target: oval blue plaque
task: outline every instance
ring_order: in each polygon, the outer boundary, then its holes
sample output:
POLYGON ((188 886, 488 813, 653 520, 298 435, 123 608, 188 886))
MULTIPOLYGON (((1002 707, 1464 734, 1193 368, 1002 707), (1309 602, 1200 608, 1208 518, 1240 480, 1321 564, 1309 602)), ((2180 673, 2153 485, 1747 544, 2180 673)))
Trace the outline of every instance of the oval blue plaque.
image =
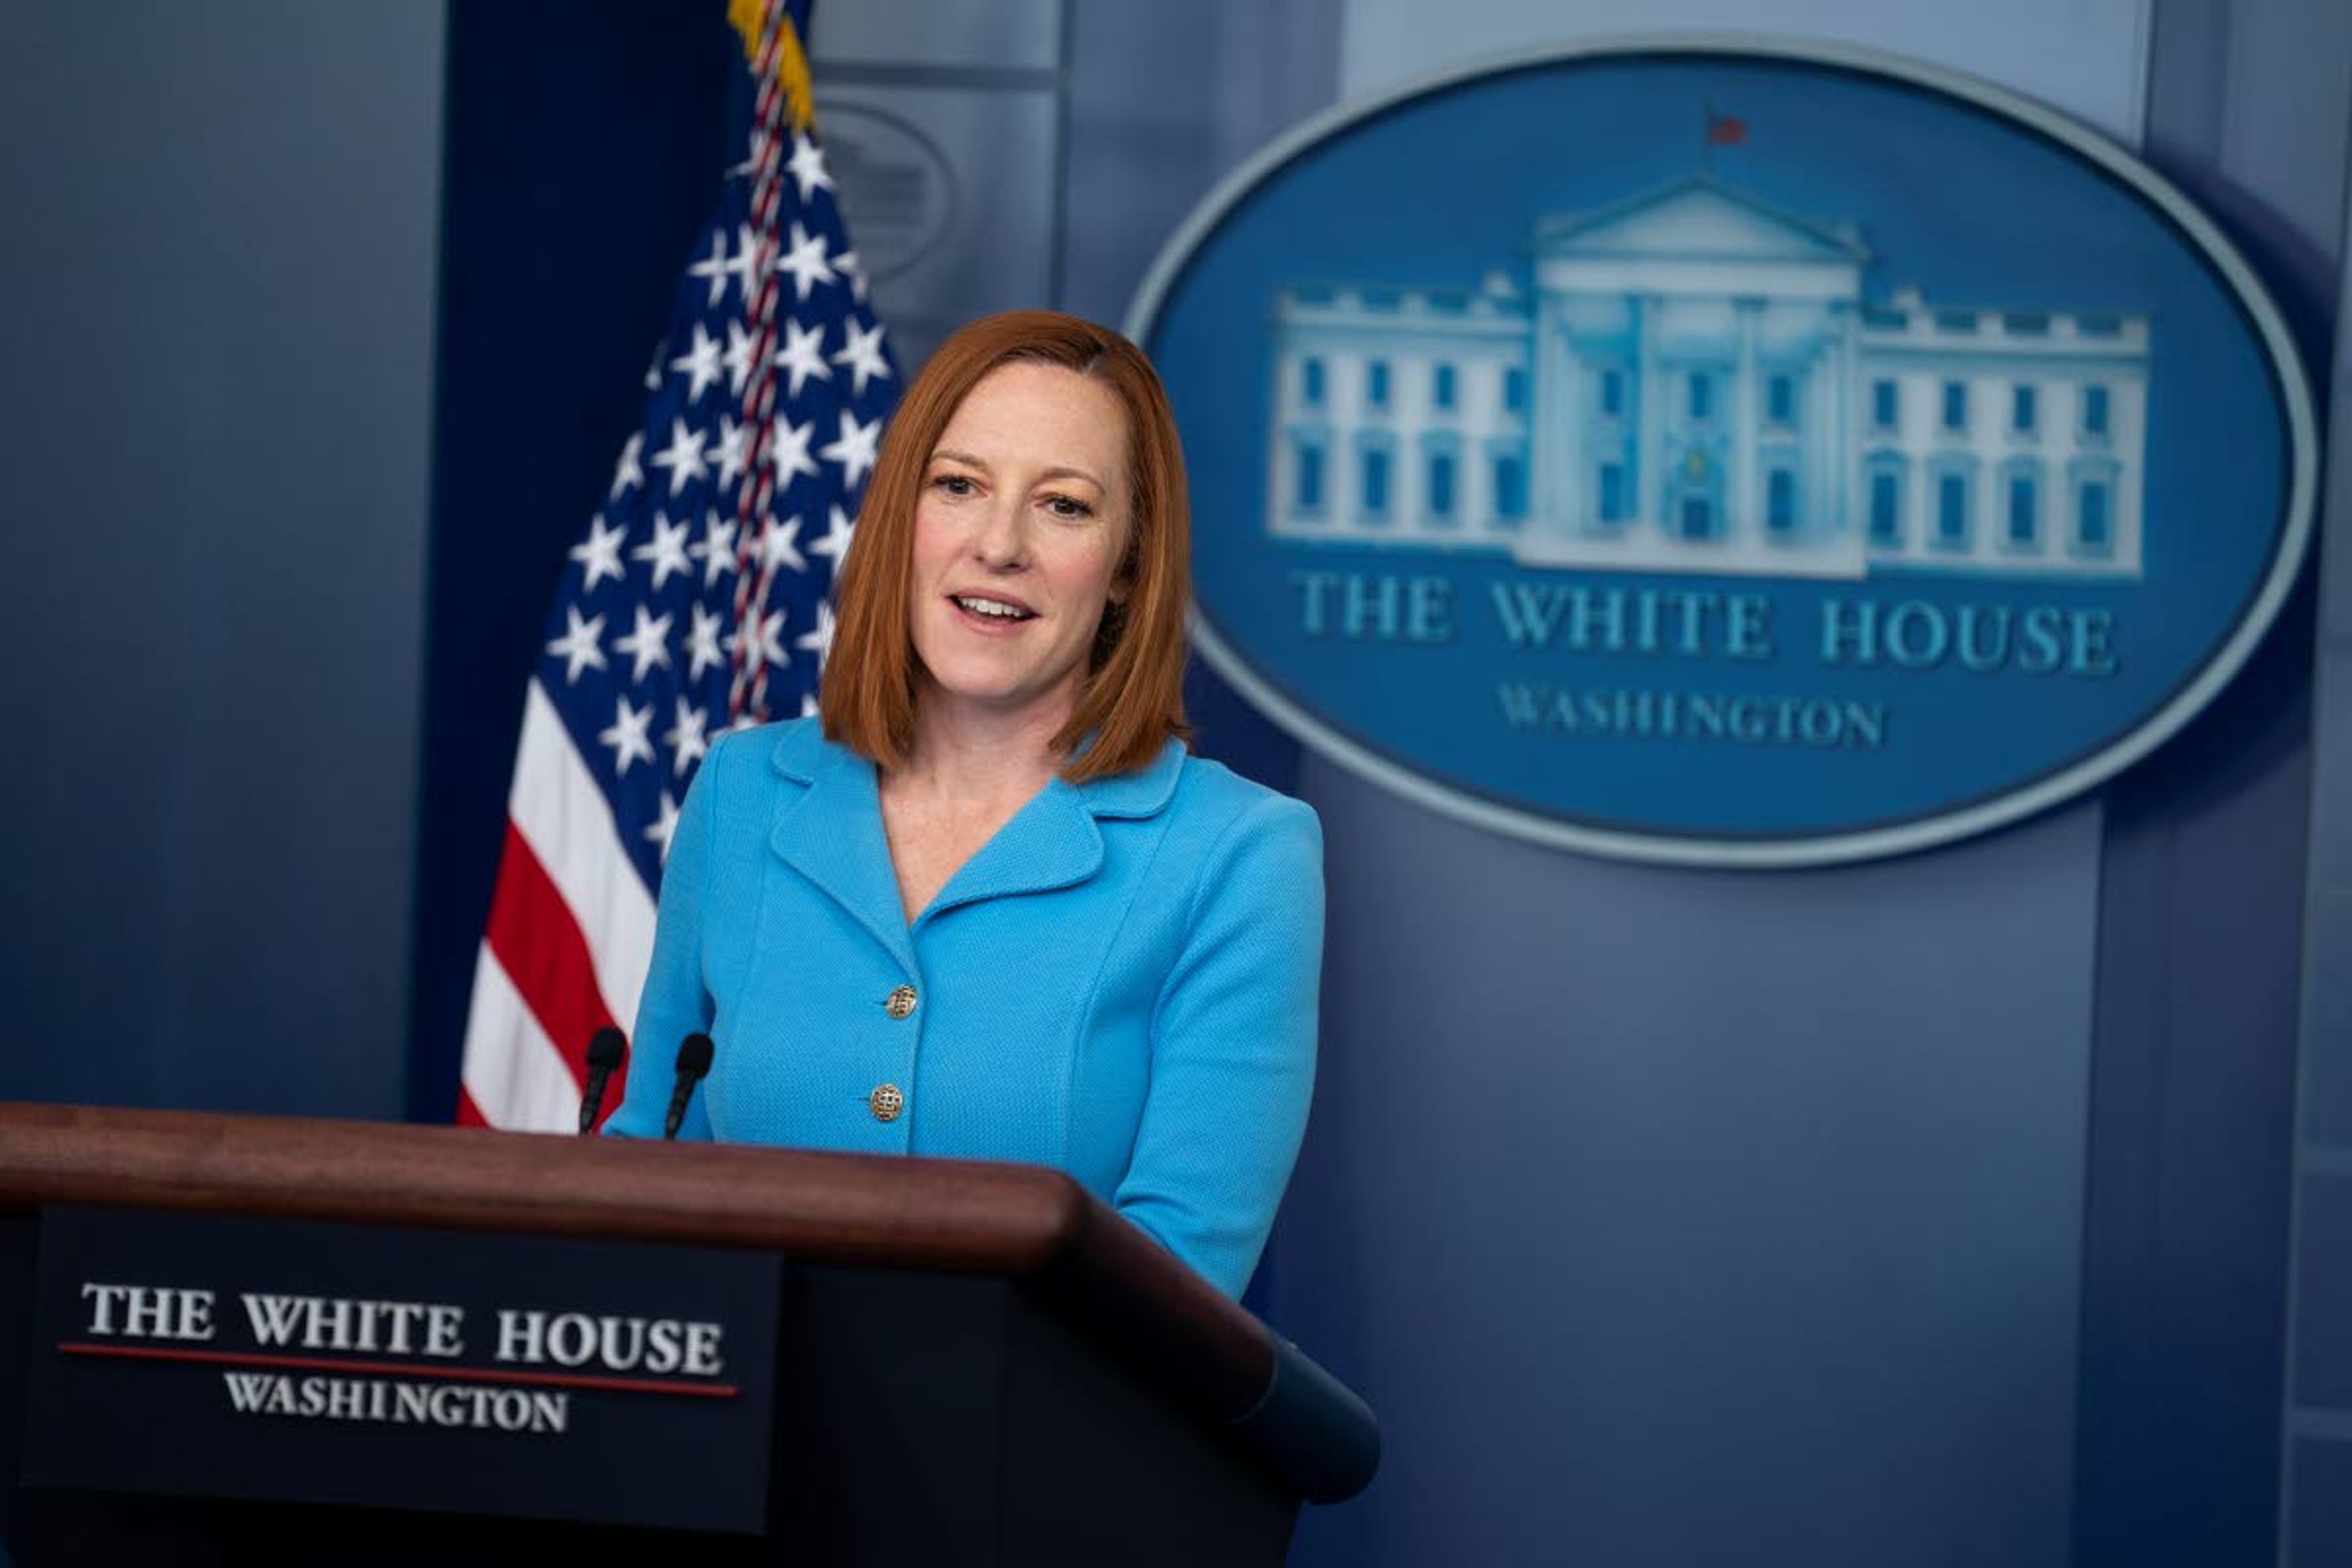
POLYGON ((1886 58, 1759 42, 1664 40, 1521 58, 1437 79, 1321 118, 1268 149, 1208 199, 1161 256, 1129 321, 1163 372, 1185 434, 1194 488, 1199 647, 1218 670, 1308 745, 1434 809, 1541 841, 1646 860, 1769 866, 1828 863, 1918 848, 2010 822, 2097 784, 2176 732, 2231 677, 2273 620, 2309 536, 2316 464, 2309 391, 2280 316, 2242 258, 2181 194, 2129 155, 2044 109, 1983 84, 1886 58))

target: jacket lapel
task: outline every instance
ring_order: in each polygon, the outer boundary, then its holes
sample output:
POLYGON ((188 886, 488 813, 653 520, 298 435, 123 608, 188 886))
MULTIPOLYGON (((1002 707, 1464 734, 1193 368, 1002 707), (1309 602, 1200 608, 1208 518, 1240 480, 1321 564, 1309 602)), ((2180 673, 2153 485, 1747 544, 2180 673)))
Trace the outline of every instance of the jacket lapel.
MULTIPOLYGON (((904 918, 880 812, 875 768, 853 752, 824 741, 814 722, 793 726, 779 739, 771 758, 775 772, 807 787, 778 808, 769 838, 772 850, 841 907, 911 973, 916 970, 911 932, 904 918)), ((1078 786, 1055 777, 962 866, 917 921, 917 925, 968 903, 1073 886, 1092 877, 1103 864, 1104 844, 1097 818, 1146 818, 1163 809, 1174 792, 1185 752, 1173 740, 1146 769, 1078 786)))
POLYGON ((824 742, 814 722, 796 726, 778 742, 771 763, 779 773, 806 784, 807 789, 778 809, 768 840, 773 851, 830 898, 879 942, 909 974, 916 972, 912 945, 901 906, 879 810, 873 764, 841 747, 824 742))
POLYGON ((1078 789, 1055 777, 961 866, 916 923, 929 921, 953 908, 984 900, 1064 888, 1087 879, 1099 868, 1103 856, 1102 838, 1078 789))
POLYGON ((1184 755, 1181 744, 1171 740, 1149 767, 1077 786, 1055 777, 955 874, 917 924, 961 906, 989 899, 1046 891, 1078 884, 1093 876, 1102 866, 1105 847, 1097 819, 1150 816, 1163 808, 1172 795, 1184 755))

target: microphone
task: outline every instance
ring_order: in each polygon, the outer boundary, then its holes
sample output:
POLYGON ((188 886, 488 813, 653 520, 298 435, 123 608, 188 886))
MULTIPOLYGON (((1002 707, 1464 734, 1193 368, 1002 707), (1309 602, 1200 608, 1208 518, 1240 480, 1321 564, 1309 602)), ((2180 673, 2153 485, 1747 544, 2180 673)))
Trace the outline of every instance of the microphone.
POLYGON ((587 1047, 586 1058, 588 1075, 579 1114, 579 1132, 584 1135, 593 1131, 613 1072, 622 1062, 625 1049, 625 1037, 617 1027, 607 1026, 596 1031, 587 1047))
POLYGON ((675 1082, 665 1122, 664 1137, 666 1141, 675 1139, 685 1118, 688 1104, 695 1089, 710 1068, 715 1047, 709 1036, 698 1031, 686 1036, 678 1049, 675 1069, 675 1082))

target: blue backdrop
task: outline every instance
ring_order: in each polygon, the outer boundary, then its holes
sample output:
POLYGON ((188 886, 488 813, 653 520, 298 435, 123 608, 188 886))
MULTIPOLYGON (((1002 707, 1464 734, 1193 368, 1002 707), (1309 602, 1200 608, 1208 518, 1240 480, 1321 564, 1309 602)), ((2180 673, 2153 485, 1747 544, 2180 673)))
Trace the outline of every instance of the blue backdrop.
MULTIPOLYGON (((1837 872, 1740 877, 1639 869, 1520 847, 1427 816, 1300 756, 1213 681, 1195 679, 1203 746, 1317 804, 1328 829, 1334 917, 1318 1119, 1260 1298, 1279 1323, 1381 1405, 1391 1462, 1370 1494, 1305 1522, 1298 1562, 2239 1563, 2272 1560, 2280 1506, 2294 1083, 2313 747, 2313 599, 2308 590, 2223 700, 2158 755, 2088 802, 1968 847, 1837 872)), ((489 885, 520 697, 552 583, 635 414, 645 355, 722 158, 727 29, 665 5, 82 5, 44 0, 0 9, 0 58, 22 63, 0 108, 0 191, 15 216, 0 261, 0 456, 12 478, 0 699, 19 742, 0 780, 0 982, 15 1008, 0 1095, 437 1119, 452 1093, 466 977, 489 885)), ((1116 321, 1163 236, 1224 169, 1337 92, 1391 6, 1043 0, 1052 64, 999 70, 864 54, 840 79, 910 104, 1029 94, 1060 213, 1042 294, 1116 321)), ((2238 9, 2149 0, 2084 54, 2148 45, 2144 100, 2151 155, 2221 214, 2273 277, 2324 363, 2338 291, 2350 26, 2330 4, 2238 9)), ((2299 1564, 2339 1560, 2351 1536, 2326 1416, 2346 1320, 2307 1310, 2299 1564)), ((1430 64, 1467 42, 1484 0, 1423 34, 1430 64)), ((2305 1224, 2339 1239, 2352 1209, 2313 1201, 2305 1224)), ((1878 6, 1808 11, 1865 32, 1878 6)))

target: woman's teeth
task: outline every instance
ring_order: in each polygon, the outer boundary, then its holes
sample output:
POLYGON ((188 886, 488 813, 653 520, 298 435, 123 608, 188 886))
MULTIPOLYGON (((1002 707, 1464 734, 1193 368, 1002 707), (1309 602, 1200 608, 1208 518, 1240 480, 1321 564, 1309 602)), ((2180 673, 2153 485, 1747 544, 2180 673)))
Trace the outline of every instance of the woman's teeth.
POLYGON ((966 611, 989 617, 1008 620, 1024 620, 1034 617, 1034 613, 1011 605, 991 599, 969 596, 952 596, 954 602, 966 611))

